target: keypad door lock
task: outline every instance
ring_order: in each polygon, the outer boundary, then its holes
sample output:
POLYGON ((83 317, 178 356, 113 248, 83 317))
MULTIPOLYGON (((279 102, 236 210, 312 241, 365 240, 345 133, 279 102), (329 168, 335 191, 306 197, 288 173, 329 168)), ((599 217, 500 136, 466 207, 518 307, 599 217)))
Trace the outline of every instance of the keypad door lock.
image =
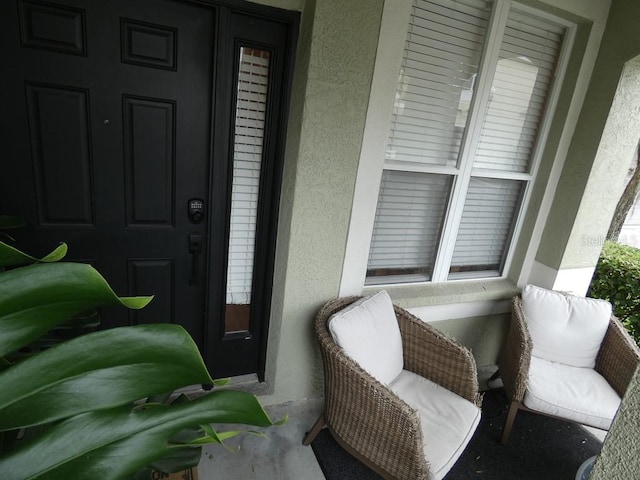
POLYGON ((191 199, 188 203, 188 216, 190 221, 195 224, 201 223, 204 219, 204 201, 200 199, 191 199))

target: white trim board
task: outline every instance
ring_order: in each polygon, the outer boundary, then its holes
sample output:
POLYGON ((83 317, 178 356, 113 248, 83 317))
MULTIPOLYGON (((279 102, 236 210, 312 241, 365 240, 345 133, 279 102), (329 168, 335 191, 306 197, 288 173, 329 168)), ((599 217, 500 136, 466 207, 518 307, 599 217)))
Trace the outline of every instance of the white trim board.
POLYGON ((370 243, 383 167, 384 157, 380 152, 384 152, 389 132, 389 126, 393 111, 395 89, 402 61, 402 55, 397 53, 403 51, 408 26, 411 13, 412 0, 397 0, 385 3, 382 17, 380 34, 362 145, 358 168, 352 209, 339 294, 340 296, 359 295, 362 291, 367 267, 370 243))
POLYGON ((534 261, 526 282, 544 288, 566 292, 581 296, 585 296, 590 285, 595 267, 570 268, 557 270, 552 268, 537 261, 534 261))

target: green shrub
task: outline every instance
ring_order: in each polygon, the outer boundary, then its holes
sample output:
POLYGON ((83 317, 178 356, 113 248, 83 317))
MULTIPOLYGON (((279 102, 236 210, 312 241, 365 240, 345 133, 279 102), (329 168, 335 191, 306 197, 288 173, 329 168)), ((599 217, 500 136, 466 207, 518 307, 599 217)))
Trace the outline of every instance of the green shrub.
POLYGON ((598 262, 589 290, 589 296, 607 300, 613 304, 614 312, 630 332, 640 346, 640 249, 611 242, 606 242, 598 262))

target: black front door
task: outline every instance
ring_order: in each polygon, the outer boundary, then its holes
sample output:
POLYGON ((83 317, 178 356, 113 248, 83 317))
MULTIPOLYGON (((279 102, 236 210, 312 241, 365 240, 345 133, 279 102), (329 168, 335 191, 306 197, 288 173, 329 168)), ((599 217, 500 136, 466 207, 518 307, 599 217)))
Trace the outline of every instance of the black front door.
MULTIPOLYGON (((166 0, 63 0, 49 1, 0 2, 4 64, 1 88, 3 93, 2 138, 5 149, 0 213, 21 215, 29 225, 19 243, 32 251, 42 251, 63 240, 69 244, 69 259, 93 263, 120 295, 155 294, 155 299, 144 311, 104 310, 103 327, 152 322, 181 323, 195 339, 215 376, 255 372, 261 375, 264 325, 243 336, 243 344, 254 340, 249 364, 241 347, 229 351, 226 360, 213 351, 222 340, 230 338, 224 328, 233 169, 235 97, 238 79, 234 57, 239 44, 229 21, 252 23, 256 18, 214 5, 166 0)), ((260 186, 263 204, 272 205, 279 192, 277 183, 260 186)), ((269 293, 272 264, 271 271, 256 271, 258 280, 266 278, 269 293)), ((271 176, 279 183, 278 160, 274 165, 275 176, 263 169, 259 177, 271 176)), ((270 134, 277 145, 280 124, 270 134)), ((264 304, 250 306, 256 313, 267 308, 264 304)), ((280 111, 286 96, 273 109, 280 111)), ((260 253, 271 259, 273 250, 260 253)), ((264 220, 273 223, 273 214, 264 220)), ((260 221, 255 234, 260 235, 260 221)))

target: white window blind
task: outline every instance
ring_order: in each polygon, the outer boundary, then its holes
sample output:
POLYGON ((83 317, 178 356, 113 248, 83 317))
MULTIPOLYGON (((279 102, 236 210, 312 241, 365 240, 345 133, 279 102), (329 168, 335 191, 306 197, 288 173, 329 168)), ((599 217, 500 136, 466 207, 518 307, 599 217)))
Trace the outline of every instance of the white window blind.
POLYGON ((499 54, 499 58, 491 88, 491 93, 482 128, 482 132, 477 151, 474 167, 496 169, 520 172, 528 172, 537 131, 544 112, 547 98, 563 39, 563 27, 545 23, 511 10, 499 54))
POLYGON ((269 67, 269 52, 252 48, 242 47, 240 51, 240 62, 238 76, 233 163, 232 190, 226 300, 227 304, 246 305, 250 304, 254 259, 255 235, 261 163, 263 152, 263 143, 269 67))
POLYGON ((549 15, 536 15, 534 10, 520 8, 516 2, 472 0, 414 0, 395 98, 369 255, 366 285, 433 280, 439 281, 502 275, 528 186, 532 179, 533 161, 567 27, 566 23, 553 21, 549 15))
POLYGON ((372 279, 393 275, 411 275, 414 280, 430 280, 434 259, 440 237, 441 229, 451 187, 451 177, 446 175, 426 174, 418 174, 394 171, 384 171, 383 175, 373 234, 372 247, 370 251, 369 274, 372 279))
POLYGON ((506 247, 511 237, 513 225, 520 203, 523 186, 522 181, 485 178, 472 178, 467 194, 450 269, 449 279, 500 276, 506 247))
POLYGON ((456 165, 472 92, 484 44, 490 11, 487 1, 479 0, 465 0, 456 2, 457 10, 447 6, 451 2, 443 1, 419 1, 414 4, 399 80, 386 157, 388 161, 396 163, 424 163, 436 165, 456 165))

